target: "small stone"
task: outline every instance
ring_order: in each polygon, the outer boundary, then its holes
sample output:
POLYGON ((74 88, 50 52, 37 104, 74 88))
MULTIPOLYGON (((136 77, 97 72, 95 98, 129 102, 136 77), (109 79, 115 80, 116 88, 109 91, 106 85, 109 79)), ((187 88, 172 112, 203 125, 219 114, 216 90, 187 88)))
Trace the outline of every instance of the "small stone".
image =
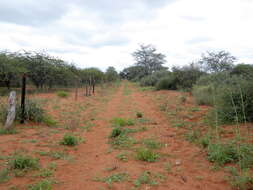
POLYGON ((177 166, 181 165, 181 160, 176 160, 175 165, 177 166))

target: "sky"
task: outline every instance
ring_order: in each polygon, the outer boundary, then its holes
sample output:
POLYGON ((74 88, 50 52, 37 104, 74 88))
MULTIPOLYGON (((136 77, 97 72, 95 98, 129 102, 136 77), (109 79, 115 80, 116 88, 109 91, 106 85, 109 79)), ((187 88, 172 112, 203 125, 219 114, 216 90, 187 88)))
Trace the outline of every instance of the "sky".
POLYGON ((21 50, 44 51, 52 55, 73 63, 80 68, 93 67, 97 67, 104 70, 109 66, 113 66, 119 71, 135 63, 131 54, 138 48, 140 44, 152 44, 156 47, 158 51, 166 55, 167 65, 170 69, 173 66, 182 66, 199 59, 202 53, 209 51, 213 51, 226 50, 238 58, 238 62, 248 63, 249 64, 253 63, 253 0, 124 0, 45 0, 41 1, 33 0, 0 0, 0 49, 4 50, 17 51, 21 50))

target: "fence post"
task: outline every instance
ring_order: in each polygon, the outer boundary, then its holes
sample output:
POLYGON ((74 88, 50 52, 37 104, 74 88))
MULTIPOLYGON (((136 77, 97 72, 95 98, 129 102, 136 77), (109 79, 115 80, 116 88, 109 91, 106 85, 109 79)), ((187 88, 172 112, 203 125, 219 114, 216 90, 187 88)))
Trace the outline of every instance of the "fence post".
POLYGON ((25 117, 25 100, 26 96, 25 98, 26 94, 26 74, 24 74, 22 78, 22 87, 21 102, 21 119, 20 123, 22 124, 24 123, 26 118, 25 117))
POLYGON ((12 129, 11 128, 13 123, 15 119, 16 111, 16 93, 15 91, 11 91, 10 94, 9 98, 8 99, 8 113, 6 121, 4 128, 6 130, 12 129))

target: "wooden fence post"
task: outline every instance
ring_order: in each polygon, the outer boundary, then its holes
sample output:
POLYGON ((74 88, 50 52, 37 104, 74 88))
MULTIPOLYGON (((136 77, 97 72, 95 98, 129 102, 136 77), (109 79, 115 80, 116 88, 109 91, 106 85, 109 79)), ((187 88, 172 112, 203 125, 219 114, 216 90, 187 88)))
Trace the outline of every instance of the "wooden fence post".
POLYGON ((26 94, 26 74, 24 74, 22 78, 22 87, 21 102, 21 119, 20 123, 22 124, 24 123, 26 118, 25 117, 25 100, 26 96, 25 98, 26 94))
POLYGON ((11 90, 10 95, 8 99, 8 112, 6 122, 4 128, 6 130, 8 130, 12 128, 12 125, 15 119, 16 111, 16 93, 15 91, 12 91, 11 90))

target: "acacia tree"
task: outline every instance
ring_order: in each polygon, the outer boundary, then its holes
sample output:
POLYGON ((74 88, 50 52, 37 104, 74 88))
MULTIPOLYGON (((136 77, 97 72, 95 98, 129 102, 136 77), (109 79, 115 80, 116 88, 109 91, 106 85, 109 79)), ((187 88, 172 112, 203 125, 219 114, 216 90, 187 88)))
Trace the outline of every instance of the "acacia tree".
POLYGON ((0 82, 4 83, 5 85, 8 89, 11 87, 12 83, 19 84, 20 74, 20 73, 25 71, 25 69, 22 65, 17 59, 16 57, 16 53, 2 52, 0 54, 0 82))
POLYGON ((211 73, 215 73, 225 71, 231 71, 234 66, 234 64, 237 59, 228 52, 224 51, 221 51, 217 52, 207 52, 206 54, 202 54, 202 58, 200 59, 199 63, 202 67, 204 71, 211 73))
POLYGON ((145 75, 149 75, 156 71, 162 70, 164 68, 163 65, 164 64, 166 63, 166 59, 165 61, 166 56, 165 55, 161 53, 157 53, 157 49, 152 45, 140 45, 140 49, 138 49, 131 55, 134 57, 136 66, 141 66, 145 75))
POLYGON ((116 81, 119 77, 119 76, 115 68, 113 67, 108 67, 105 73, 105 75, 107 82, 111 82, 116 81))

